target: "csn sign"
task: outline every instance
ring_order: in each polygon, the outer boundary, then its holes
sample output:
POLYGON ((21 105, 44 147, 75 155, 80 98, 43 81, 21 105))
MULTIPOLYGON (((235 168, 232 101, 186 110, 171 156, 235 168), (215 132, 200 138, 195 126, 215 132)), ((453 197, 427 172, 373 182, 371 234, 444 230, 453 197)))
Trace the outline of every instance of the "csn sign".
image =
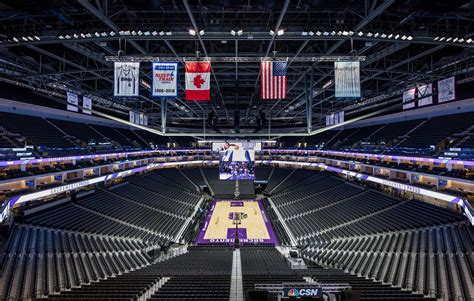
POLYGON ((319 298, 321 295, 321 289, 319 288, 284 288, 283 291, 283 298, 319 298))

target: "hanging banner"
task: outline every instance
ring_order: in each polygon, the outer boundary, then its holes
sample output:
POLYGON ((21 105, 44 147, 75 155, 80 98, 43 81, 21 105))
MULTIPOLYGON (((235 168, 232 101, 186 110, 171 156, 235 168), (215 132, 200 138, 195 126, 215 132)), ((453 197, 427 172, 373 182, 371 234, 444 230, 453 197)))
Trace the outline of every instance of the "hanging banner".
POLYGON ((139 125, 144 125, 144 115, 145 114, 141 113, 139 115, 139 125))
POLYGON ((92 99, 86 96, 84 96, 83 99, 83 106, 82 111, 84 114, 88 114, 91 115, 92 113, 92 99))
POLYGON ((178 63, 173 62, 169 63, 152 63, 152 97, 178 97, 178 63))
POLYGON ((135 119, 134 113, 135 115, 134 111, 129 111, 129 122, 134 123, 135 119))
POLYGON ((205 61, 203 62, 186 62, 185 86, 186 92, 186 100, 201 100, 210 101, 210 76, 211 66, 209 61, 205 61))
POLYGON ((67 92, 67 101, 68 105, 67 106, 67 110, 71 111, 78 112, 78 95, 74 93, 70 92, 67 92))
POLYGON ((139 72, 140 62, 114 62, 114 96, 139 96, 139 72))
POLYGON ((140 124, 140 114, 135 112, 134 117, 135 118, 134 123, 136 124, 140 124))
POLYGON ((147 126, 148 126, 148 117, 146 114, 144 117, 144 124, 142 125, 147 126))
POLYGON ((360 82, 360 62, 334 62, 335 80, 335 97, 338 98, 357 97, 361 97, 360 82))
POLYGON ((417 92, 418 102, 418 107, 420 107, 432 104, 433 103, 432 96, 432 85, 430 82, 430 84, 418 86, 417 92))
POLYGON ((261 62, 260 71, 261 99, 286 99, 287 89, 287 67, 288 65, 286 61, 270 61, 266 60, 261 62))
POLYGON ((451 77, 443 80, 438 81, 438 102, 440 103, 450 101, 455 99, 455 77, 451 77))
POLYGON ((407 109, 415 107, 415 101, 414 103, 416 87, 412 89, 408 90, 403 93, 402 104, 403 102, 403 109, 407 109))

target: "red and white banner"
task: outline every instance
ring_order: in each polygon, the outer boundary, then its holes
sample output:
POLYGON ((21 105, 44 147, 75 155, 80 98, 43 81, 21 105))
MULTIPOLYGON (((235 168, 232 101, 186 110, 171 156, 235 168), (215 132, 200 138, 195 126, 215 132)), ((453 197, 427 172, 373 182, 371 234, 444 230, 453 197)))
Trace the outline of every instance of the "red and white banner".
POLYGON ((205 62, 186 62, 185 86, 186 90, 186 100, 199 100, 210 101, 210 72, 211 66, 209 61, 205 62))

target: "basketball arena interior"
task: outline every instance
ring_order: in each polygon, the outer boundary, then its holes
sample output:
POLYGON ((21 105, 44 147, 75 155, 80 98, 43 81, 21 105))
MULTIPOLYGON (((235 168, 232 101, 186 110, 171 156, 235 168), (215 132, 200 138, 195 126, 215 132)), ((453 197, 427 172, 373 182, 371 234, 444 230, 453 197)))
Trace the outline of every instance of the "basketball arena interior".
POLYGON ((259 300, 392 301, 403 300, 474 301, 474 1, 464 0, 104 0, 21 0, 0 2, 0 301, 41 300, 259 300))

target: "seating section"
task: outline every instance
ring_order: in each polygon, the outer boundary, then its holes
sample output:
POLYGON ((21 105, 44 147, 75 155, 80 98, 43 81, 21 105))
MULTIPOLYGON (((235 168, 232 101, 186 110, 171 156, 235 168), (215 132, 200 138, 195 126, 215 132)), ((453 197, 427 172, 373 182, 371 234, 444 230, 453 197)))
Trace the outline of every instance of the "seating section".
POLYGON ((56 120, 50 119, 52 120, 48 120, 53 123, 64 131, 73 139, 78 139, 82 141, 87 144, 90 143, 96 143, 105 142, 106 140, 104 136, 95 131, 90 127, 84 124, 76 122, 60 120, 56 120))
POLYGON ((260 181, 264 181, 268 180, 269 177, 271 173, 272 169, 270 168, 262 168, 256 167, 255 170, 255 174, 256 180, 260 181))
POLYGON ((286 178, 295 170, 291 169, 274 169, 271 175, 268 183, 266 189, 265 187, 265 192, 269 193, 286 178))
POLYGON ((150 259, 145 251, 147 245, 139 240, 114 237, 42 228, 26 225, 15 225, 1 257, 3 267, 0 279, 0 298, 17 298, 22 300, 27 299, 37 298, 106 278, 115 276, 148 265, 150 259))
MULTIPOLYGON (((388 295, 391 288, 387 284, 418 292, 408 297, 417 299, 422 295, 438 298, 470 300, 473 291, 472 248, 474 241, 474 232, 466 219, 461 215, 453 211, 416 200, 399 200, 377 191, 371 190, 348 183, 325 172, 320 172, 314 176, 270 197, 277 210, 299 244, 307 246, 303 252, 305 259, 325 267, 343 270, 350 273, 383 282, 388 295)), ((390 293, 393 299, 405 299, 404 293, 398 289, 390 293)), ((362 293, 369 298, 373 292, 368 288, 362 293)))
POLYGON ((202 168, 203 171, 208 183, 209 183, 210 187, 212 193, 215 198, 233 198, 235 190, 235 181, 227 180, 219 180, 219 172, 218 168, 202 168))
POLYGON ((464 113, 460 114, 435 117, 429 119, 423 124, 410 133, 410 137, 401 143, 398 147, 423 148, 428 148, 432 145, 438 145, 439 142, 455 133, 461 132, 473 124, 474 117, 474 113, 464 113))
POLYGON ((122 274, 114 277, 77 288, 73 288, 69 291, 65 291, 58 295, 52 295, 47 299, 68 300, 80 299, 85 300, 136 300, 148 290, 155 288, 160 284, 159 289, 152 294, 147 300, 184 300, 188 299, 201 300, 229 300, 232 263, 232 252, 231 248, 215 247, 201 247, 189 247, 187 253, 164 261, 155 263, 141 269, 122 274))
POLYGON ((452 224, 436 228, 416 230, 400 231, 384 234, 336 239, 319 245, 310 246, 304 251, 305 257, 317 263, 348 271, 352 273, 394 285, 438 298, 453 300, 461 297, 465 300, 470 300, 474 291, 474 287, 472 279, 473 272, 472 251, 474 233, 471 226, 464 224, 456 225, 452 224))
POLYGON ((9 132, 18 133, 25 137, 27 137, 29 141, 36 145, 41 147, 58 148, 73 148, 78 147, 65 138, 66 135, 60 131, 46 120, 39 117, 15 114, 0 112, 0 125, 7 129, 9 132))

